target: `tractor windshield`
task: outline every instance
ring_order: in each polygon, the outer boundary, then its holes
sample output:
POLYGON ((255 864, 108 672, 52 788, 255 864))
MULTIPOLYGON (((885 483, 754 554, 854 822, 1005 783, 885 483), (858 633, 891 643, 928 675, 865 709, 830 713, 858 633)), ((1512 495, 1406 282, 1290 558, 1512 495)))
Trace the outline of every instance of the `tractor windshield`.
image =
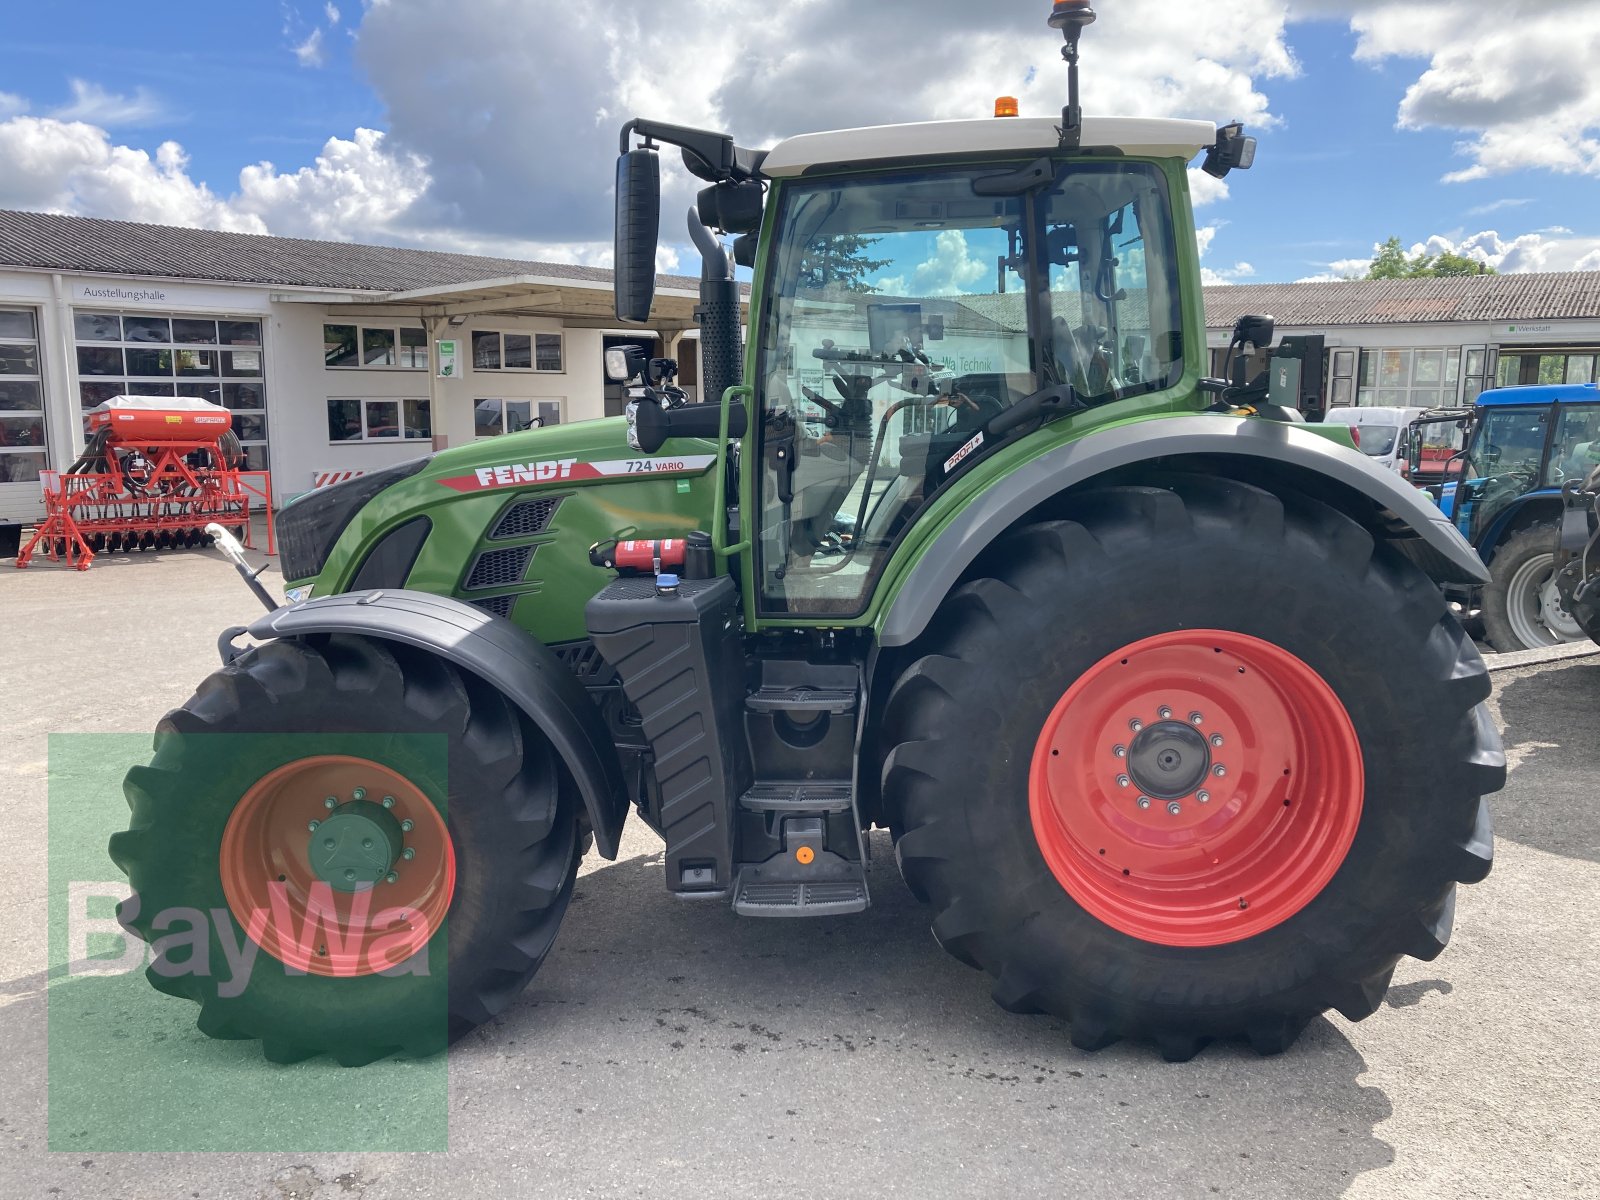
POLYGON ((1012 404, 1043 388, 1067 384, 1092 404, 1173 386, 1185 369, 1177 263, 1165 176, 1154 166, 1134 163, 1074 164, 1030 189, 1004 185, 1015 174, 992 166, 863 176, 792 185, 782 195, 756 383, 761 414, 760 541, 762 611, 846 615, 861 613, 891 547, 934 492, 987 451, 986 424, 1012 404))

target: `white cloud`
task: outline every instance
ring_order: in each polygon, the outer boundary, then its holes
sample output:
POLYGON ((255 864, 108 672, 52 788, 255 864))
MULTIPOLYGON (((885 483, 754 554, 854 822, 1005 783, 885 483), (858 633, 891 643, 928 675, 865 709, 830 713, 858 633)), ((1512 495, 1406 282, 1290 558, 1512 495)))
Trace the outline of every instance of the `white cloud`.
POLYGON ((86 123, 21 116, 0 123, 0 158, 8 167, 0 176, 0 207, 67 212, 120 219, 265 233, 266 229, 258 218, 235 210, 187 174, 185 157, 176 142, 162 143, 153 158, 143 150, 113 144, 106 131, 86 123))
POLYGON ((1398 110, 1401 129, 1444 128, 1470 135, 1456 149, 1470 164, 1444 177, 1449 183, 1474 180, 1524 169, 1543 169, 1559 173, 1600 175, 1600 79, 1590 65, 1600 56, 1600 7, 1588 0, 1526 0, 1508 5, 1501 0, 1441 0, 1381 5, 1365 0, 1351 21, 1359 36, 1357 57, 1374 63, 1393 58, 1429 60, 1427 68, 1409 88, 1398 110))
POLYGON ((292 48, 297 60, 302 67, 314 68, 324 66, 325 58, 322 46, 323 32, 320 28, 316 28, 301 42, 292 48))
POLYGON ((1202 268, 1202 282, 1204 286, 1225 286, 1246 282, 1256 274, 1255 268, 1247 262, 1239 262, 1232 267, 1220 269, 1202 268))
POLYGON ((329 2, 324 3, 324 13, 329 26, 337 26, 341 20, 341 13, 334 3, 329 2))
POLYGON ((1600 250, 1600 238, 1571 237, 1569 230, 1532 232, 1506 239, 1496 231, 1486 231, 1460 238, 1437 234, 1410 249, 1412 254, 1423 253, 1434 255, 1449 252, 1486 264, 1503 273, 1583 270, 1581 263, 1592 259, 1595 252, 1600 250))
POLYGON ((53 111, 50 115, 59 121, 79 121, 105 128, 148 125, 164 116, 164 105, 144 87, 136 87, 131 96, 111 93, 93 82, 72 78, 69 83, 73 98, 71 102, 53 111))
POLYGON ((237 211, 253 215, 276 234, 338 240, 365 237, 385 240, 400 228, 431 180, 425 163, 415 154, 389 152, 383 132, 358 128, 352 140, 330 138, 313 165, 282 174, 268 161, 247 167, 240 174, 240 191, 231 203, 237 211))
POLYGON ((1466 210, 1468 216, 1485 216, 1501 211, 1526 206, 1535 202, 1530 198, 1506 198, 1466 210))
POLYGON ((0 120, 26 112, 29 106, 27 101, 23 97, 8 93, 0 92, 0 120))
POLYGON ((1188 170, 1188 176, 1193 206, 1197 208, 1228 199, 1231 190, 1226 180, 1217 178, 1197 168, 1188 170))

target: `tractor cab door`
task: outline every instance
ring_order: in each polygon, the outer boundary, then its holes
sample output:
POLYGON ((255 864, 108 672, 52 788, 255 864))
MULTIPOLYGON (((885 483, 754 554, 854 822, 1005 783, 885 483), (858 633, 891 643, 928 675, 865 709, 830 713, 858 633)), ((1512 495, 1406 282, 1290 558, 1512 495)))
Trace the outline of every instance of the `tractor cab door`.
POLYGON ((1012 164, 890 171, 788 183, 778 190, 776 235, 769 253, 753 382, 756 394, 755 465, 754 579, 759 617, 850 618, 866 612, 882 569, 927 504, 1006 440, 987 431, 991 420, 1040 389, 1068 384, 1089 404, 1171 387, 1183 377, 1184 355, 1175 242, 1165 173, 1151 163, 1078 161, 1041 176, 1012 164))
POLYGON ((1516 502, 1542 486, 1546 450, 1553 411, 1549 405, 1530 407, 1489 407, 1484 410, 1455 480, 1446 480, 1440 505, 1474 546, 1479 546, 1497 518, 1516 502))
POLYGON ((1546 487, 1560 488, 1569 481, 1581 483, 1600 466, 1600 404, 1560 404, 1544 481, 1546 487))

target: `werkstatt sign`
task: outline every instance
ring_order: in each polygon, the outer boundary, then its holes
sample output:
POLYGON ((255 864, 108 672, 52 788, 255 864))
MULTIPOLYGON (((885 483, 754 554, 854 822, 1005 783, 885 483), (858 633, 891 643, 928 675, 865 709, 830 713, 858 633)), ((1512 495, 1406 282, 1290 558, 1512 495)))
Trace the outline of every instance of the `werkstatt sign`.
POLYGON ((457 378, 458 344, 457 340, 438 340, 436 344, 436 348, 438 367, 438 378, 457 378))
POLYGON ((1494 325, 1492 329, 1496 340, 1512 339, 1521 341, 1578 338, 1590 343, 1600 338, 1600 323, 1580 321, 1529 321, 1494 325))

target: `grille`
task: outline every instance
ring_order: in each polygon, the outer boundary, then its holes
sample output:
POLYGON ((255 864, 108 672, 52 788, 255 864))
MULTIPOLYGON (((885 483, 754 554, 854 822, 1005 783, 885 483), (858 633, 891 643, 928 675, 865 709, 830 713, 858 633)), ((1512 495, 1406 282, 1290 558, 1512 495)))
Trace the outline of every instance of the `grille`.
POLYGON ((509 618, 519 597, 515 595, 507 595, 478 600, 471 603, 492 615, 504 618, 509 618))
POLYGON ((615 671, 606 662, 593 642, 585 641, 552 648, 556 655, 581 682, 588 686, 603 686, 615 682, 615 671))
POLYGON ((472 567, 465 585, 466 590, 480 590, 514 585, 521 582, 536 549, 531 546, 518 546, 483 552, 479 554, 472 567))
POLYGON ((547 529, 560 502, 559 497, 519 501, 502 514, 489 536, 491 540, 503 540, 513 538, 533 536, 542 533, 547 529))

